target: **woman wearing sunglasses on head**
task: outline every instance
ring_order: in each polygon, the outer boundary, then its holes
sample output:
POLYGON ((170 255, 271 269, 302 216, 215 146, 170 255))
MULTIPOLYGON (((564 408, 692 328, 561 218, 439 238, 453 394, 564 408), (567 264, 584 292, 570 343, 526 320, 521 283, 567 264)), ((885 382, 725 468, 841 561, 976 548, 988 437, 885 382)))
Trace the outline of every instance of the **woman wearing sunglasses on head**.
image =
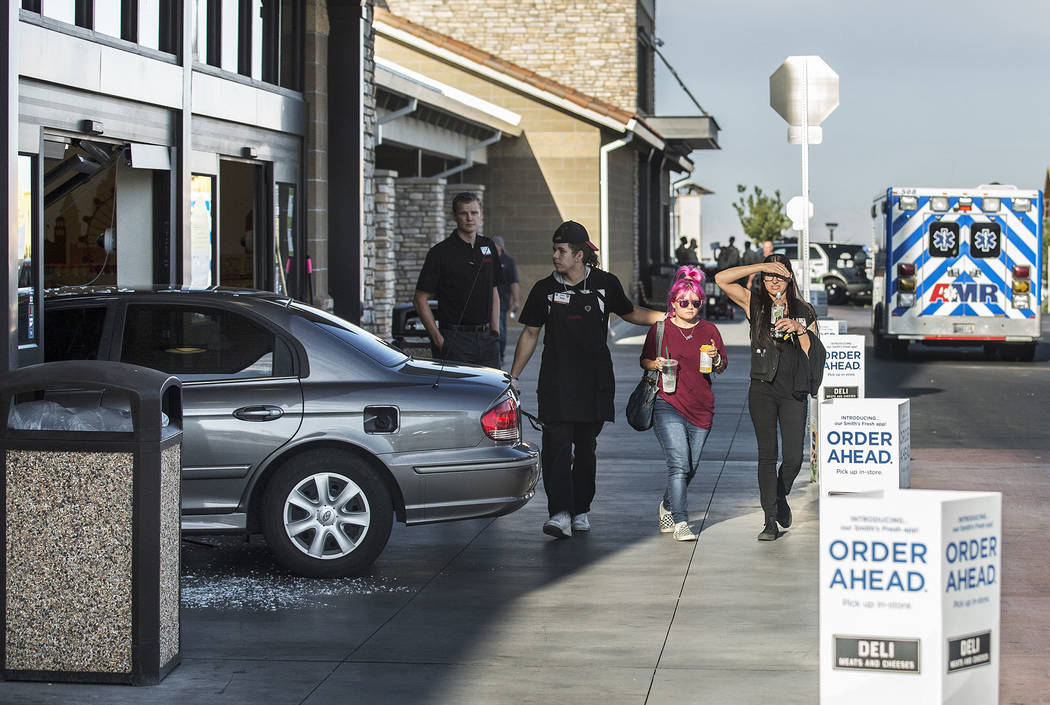
POLYGON ((727 359, 721 335, 715 326, 700 316, 705 297, 703 291, 704 272, 697 267, 683 266, 677 272, 670 290, 662 340, 659 340, 658 323, 650 328, 640 356, 641 368, 661 372, 676 362, 675 370, 662 374, 653 412, 653 429, 663 450, 667 467, 667 487, 658 509, 659 530, 680 541, 695 541, 697 536, 688 524, 687 488, 698 468, 701 452, 711 426, 714 404, 710 373, 726 370, 727 359), (674 381, 669 384, 669 374, 674 381))
MULTIPOLYGON (((774 252, 759 263, 726 269, 716 274, 715 282, 732 300, 743 308, 750 322, 751 356, 749 407, 758 446, 758 483, 765 524, 757 540, 772 541, 779 537, 777 522, 786 529, 791 523, 791 511, 786 498, 802 465, 807 399, 814 372, 811 368, 811 347, 821 346, 816 334, 816 316, 813 307, 802 299, 793 275, 790 259, 774 252), (761 277, 762 289, 754 294, 736 281, 751 276, 761 277), (778 472, 776 464, 778 456, 777 434, 778 424, 784 457, 778 472)), ((822 375, 823 355, 819 361, 822 375)))

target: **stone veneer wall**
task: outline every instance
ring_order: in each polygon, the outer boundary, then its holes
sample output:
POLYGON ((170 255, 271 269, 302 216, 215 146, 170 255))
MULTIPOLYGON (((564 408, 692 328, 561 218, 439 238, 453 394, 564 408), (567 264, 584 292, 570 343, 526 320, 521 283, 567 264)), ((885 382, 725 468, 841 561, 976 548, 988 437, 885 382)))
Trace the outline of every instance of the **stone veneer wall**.
MULTIPOLYGON (((363 133, 362 138, 363 160, 363 202, 361 206, 363 213, 362 251, 360 256, 364 257, 365 243, 375 239, 376 215, 375 159, 377 125, 375 78, 375 33, 372 25, 374 0, 364 0, 362 11, 368 20, 363 49, 362 107, 363 111, 363 133)), ((375 310, 376 302, 365 298, 361 322, 374 331, 379 324, 374 318, 365 316, 365 309, 375 310)), ((334 3, 341 0, 328 0, 334 3)))
POLYGON ((327 296, 328 286, 328 139, 327 65, 329 29, 327 9, 328 0, 307 0, 305 11, 304 99, 306 103, 308 125, 305 152, 305 216, 306 238, 306 246, 313 265, 314 304, 330 310, 332 300, 327 296))
POLYGON ((378 336, 388 339, 392 337, 392 310, 395 303, 403 303, 396 298, 396 284, 399 264, 396 255, 396 187, 397 171, 376 170, 374 175, 375 193, 374 227, 366 236, 363 255, 365 259, 365 286, 363 319, 371 320, 370 330, 378 336))
POLYGON ((633 112, 637 101, 638 0, 407 0, 380 0, 393 14, 483 50, 596 98, 633 112))
POLYGON ((398 263, 395 290, 395 300, 400 303, 412 301, 419 274, 429 248, 447 235, 445 208, 445 178, 404 177, 396 179, 396 195, 395 208, 396 228, 394 243, 398 263))

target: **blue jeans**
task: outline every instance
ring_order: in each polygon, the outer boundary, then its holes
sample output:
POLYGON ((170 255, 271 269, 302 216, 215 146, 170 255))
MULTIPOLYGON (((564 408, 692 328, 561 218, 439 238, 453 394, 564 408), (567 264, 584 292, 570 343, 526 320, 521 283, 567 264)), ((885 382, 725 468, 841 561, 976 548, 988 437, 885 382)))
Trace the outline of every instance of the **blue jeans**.
POLYGON ((672 512, 675 523, 688 521, 687 502, 687 489, 698 468, 702 449, 706 441, 709 430, 696 426, 687 420, 673 407, 663 399, 657 398, 654 404, 653 417, 653 428, 664 454, 667 467, 667 487, 664 498, 664 506, 672 512))

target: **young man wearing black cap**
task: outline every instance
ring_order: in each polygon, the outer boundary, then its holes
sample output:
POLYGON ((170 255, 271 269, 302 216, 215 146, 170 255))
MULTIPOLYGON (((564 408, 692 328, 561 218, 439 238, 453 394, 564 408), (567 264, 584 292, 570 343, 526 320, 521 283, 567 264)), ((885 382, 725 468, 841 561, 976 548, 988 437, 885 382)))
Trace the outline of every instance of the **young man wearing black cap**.
POLYGON ((482 221, 481 202, 476 194, 465 192, 454 196, 452 208, 457 227, 449 237, 433 246, 428 252, 418 279, 413 301, 414 307, 430 338, 433 357, 442 359, 479 364, 496 368, 500 367, 499 332, 499 299, 496 288, 504 282, 494 242, 478 233, 482 221), (430 296, 437 297, 439 322, 435 320, 429 305, 430 296))
POLYGON ((614 376, 610 352, 607 343, 609 313, 614 313, 634 324, 648 326, 662 319, 665 313, 637 307, 627 298, 617 277, 597 268, 596 248, 590 241, 585 227, 573 220, 562 223, 553 235, 553 273, 533 286, 518 317, 523 326, 510 372, 515 381, 535 350, 541 326, 545 332, 538 387, 538 412, 543 425, 541 462, 550 518, 543 526, 544 533, 560 538, 570 537, 573 531, 590 530, 588 514, 595 492, 596 440, 605 421, 614 421, 614 376))

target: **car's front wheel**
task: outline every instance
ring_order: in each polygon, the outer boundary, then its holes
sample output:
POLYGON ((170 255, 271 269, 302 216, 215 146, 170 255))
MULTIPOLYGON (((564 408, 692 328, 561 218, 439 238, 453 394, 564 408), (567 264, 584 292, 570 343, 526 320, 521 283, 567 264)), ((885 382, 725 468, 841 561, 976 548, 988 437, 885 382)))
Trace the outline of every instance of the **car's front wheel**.
POLYGON ((381 553, 390 535, 393 513, 390 494, 374 470, 358 459, 346 453, 327 449, 310 451, 292 459, 279 470, 269 483, 263 501, 262 526, 267 542, 278 561, 292 571, 310 577, 341 577, 359 573, 367 569, 381 553))

